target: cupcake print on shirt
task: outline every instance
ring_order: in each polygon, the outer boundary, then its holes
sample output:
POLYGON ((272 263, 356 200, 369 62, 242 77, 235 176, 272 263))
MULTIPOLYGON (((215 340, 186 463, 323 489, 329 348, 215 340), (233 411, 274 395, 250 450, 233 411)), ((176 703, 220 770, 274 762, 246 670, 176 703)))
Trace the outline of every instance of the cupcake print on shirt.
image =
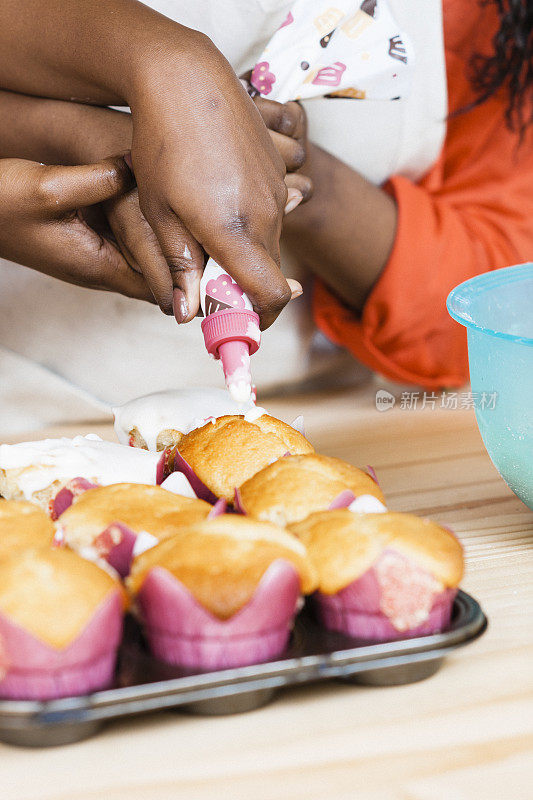
POLYGON ((325 96, 358 99, 390 100, 405 96, 409 93, 414 55, 411 43, 395 22, 386 0, 364 0, 359 6, 348 0, 340 0, 331 6, 323 0, 297 0, 285 20, 269 42, 251 73, 251 85, 262 95, 281 102, 325 96))

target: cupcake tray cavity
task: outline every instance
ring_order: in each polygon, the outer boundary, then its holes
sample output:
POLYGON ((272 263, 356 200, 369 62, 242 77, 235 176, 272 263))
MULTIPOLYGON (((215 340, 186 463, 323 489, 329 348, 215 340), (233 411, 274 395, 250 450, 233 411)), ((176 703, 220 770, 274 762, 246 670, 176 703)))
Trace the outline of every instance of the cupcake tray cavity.
POLYGON ((159 710, 169 710, 208 715, 230 714, 248 711, 268 703, 279 689, 293 685, 335 679, 373 686, 390 686, 411 683, 428 677, 436 672, 449 652, 478 638, 487 627, 487 620, 477 600, 459 590, 454 606, 451 624, 447 630, 439 634, 376 644, 360 641, 320 628, 306 607, 298 617, 290 644, 283 654, 272 661, 251 666, 206 673, 189 673, 155 660, 146 650, 139 627, 133 618, 128 617, 114 687, 91 695, 44 702, 24 701, 0 701, 0 740, 11 744, 25 746, 50 746, 71 743, 93 735, 108 720, 159 710))

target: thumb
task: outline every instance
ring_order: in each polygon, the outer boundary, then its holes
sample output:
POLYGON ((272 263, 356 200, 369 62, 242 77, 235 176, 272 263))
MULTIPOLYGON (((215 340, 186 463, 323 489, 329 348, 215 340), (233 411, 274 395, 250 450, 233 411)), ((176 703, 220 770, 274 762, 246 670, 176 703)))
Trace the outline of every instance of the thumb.
POLYGON ((107 158, 95 164, 69 167, 58 166, 46 167, 46 174, 41 180, 41 189, 49 199, 53 210, 60 214, 99 203, 121 195, 133 187, 135 183, 133 175, 122 156, 107 158))

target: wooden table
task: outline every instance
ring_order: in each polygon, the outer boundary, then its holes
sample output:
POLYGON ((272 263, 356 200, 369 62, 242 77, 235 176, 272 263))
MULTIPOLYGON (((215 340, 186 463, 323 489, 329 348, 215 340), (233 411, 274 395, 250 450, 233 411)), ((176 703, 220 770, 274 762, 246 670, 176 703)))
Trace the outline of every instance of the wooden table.
MULTIPOLYGON (((268 410, 289 421, 303 411, 308 435, 320 452, 375 466, 391 508, 427 514, 455 528, 466 548, 467 568, 464 588, 479 599, 490 620, 489 629, 477 642, 450 655, 438 675, 417 684, 391 688, 364 688, 332 683, 287 690, 265 708, 238 716, 206 718, 166 713, 113 723, 93 739, 66 747, 34 751, 0 745, 1 797, 10 800, 298 800, 380 800, 391 797, 400 800, 531 800, 533 789, 533 516, 503 483, 486 455, 471 411, 394 409, 380 414, 375 410, 373 390, 362 390, 270 402, 268 410)), ((62 428, 61 434, 96 431, 112 439, 111 426, 82 425, 80 430, 62 428)))

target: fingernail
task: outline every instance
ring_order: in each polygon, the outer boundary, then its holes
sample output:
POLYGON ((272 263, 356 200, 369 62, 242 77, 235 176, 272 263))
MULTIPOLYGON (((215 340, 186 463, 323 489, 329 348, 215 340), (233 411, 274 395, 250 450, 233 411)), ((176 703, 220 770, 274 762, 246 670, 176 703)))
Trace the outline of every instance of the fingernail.
POLYGON ((299 190, 292 188, 288 188, 288 197, 284 213, 287 214, 293 210, 302 202, 303 198, 302 194, 299 190))
POLYGON ((301 284, 296 280, 288 277, 287 282, 291 290, 291 300, 295 299, 303 294, 303 288, 301 284))
POLYGON ((175 318, 179 325, 184 322, 189 316, 189 308, 186 297, 181 290, 177 288, 173 290, 173 309, 175 318))

